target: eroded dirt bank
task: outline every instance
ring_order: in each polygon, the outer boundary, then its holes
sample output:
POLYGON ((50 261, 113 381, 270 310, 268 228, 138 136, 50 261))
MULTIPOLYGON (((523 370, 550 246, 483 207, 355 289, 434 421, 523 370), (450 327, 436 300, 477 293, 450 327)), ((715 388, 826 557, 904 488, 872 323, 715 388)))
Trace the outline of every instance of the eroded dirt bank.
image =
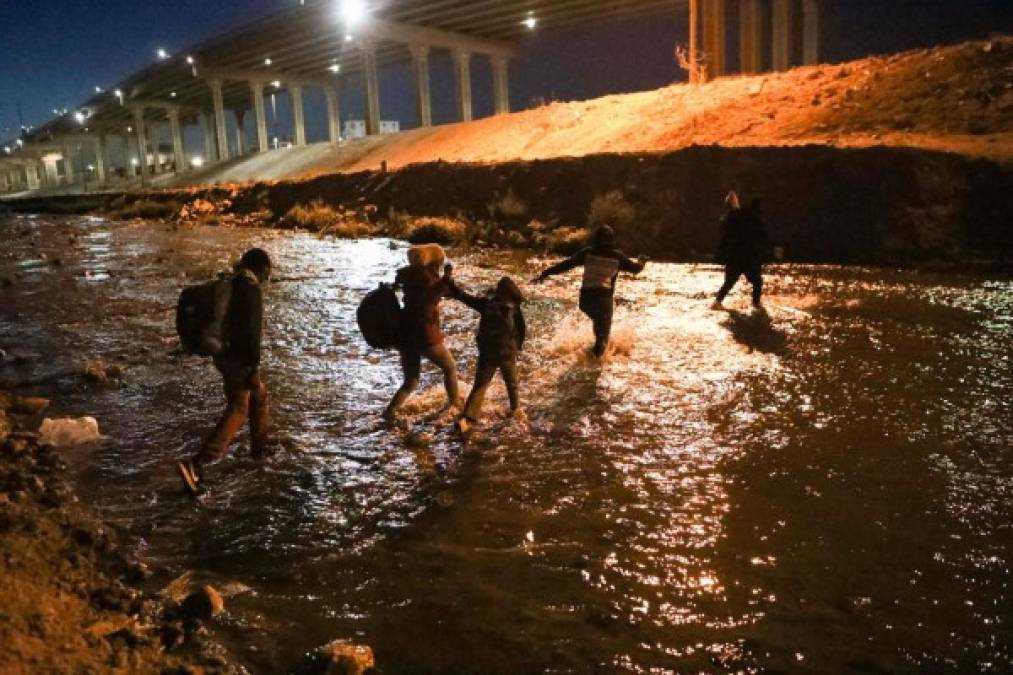
POLYGON ((111 212, 151 217, 151 207, 172 218, 197 199, 214 203, 215 219, 224 214, 238 224, 284 225, 291 208, 317 201, 372 221, 380 233, 397 234, 405 217, 447 217, 462 224, 458 236, 479 243, 563 250, 552 242, 573 240, 577 230, 605 220, 617 226, 626 249, 674 260, 708 260, 713 254, 725 193, 735 188, 747 199, 757 195, 763 198, 773 243, 784 248, 786 261, 880 264, 911 264, 1005 259, 1009 248, 1013 193, 1013 169, 1006 163, 930 151, 902 148, 845 149, 811 146, 773 148, 695 147, 667 154, 614 154, 495 164, 420 163, 389 173, 375 171, 323 176, 309 180, 130 194, 115 194, 24 200, 9 204, 17 211, 111 212))

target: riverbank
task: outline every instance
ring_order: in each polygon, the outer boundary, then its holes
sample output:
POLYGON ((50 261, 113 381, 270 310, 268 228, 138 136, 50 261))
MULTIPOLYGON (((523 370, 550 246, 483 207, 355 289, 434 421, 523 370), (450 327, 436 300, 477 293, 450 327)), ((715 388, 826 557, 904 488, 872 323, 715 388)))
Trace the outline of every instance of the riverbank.
POLYGON ((784 250, 784 260, 794 262, 921 266, 980 265, 1001 268, 1010 257, 1009 217, 1013 212, 1013 167, 1007 163, 933 151, 904 148, 843 149, 820 146, 753 148, 726 148, 711 145, 660 154, 611 154, 491 164, 423 163, 391 172, 377 171, 327 175, 308 180, 134 193, 109 193, 10 201, 7 207, 18 212, 93 213, 116 219, 165 218, 185 223, 301 228, 357 236, 377 234, 402 238, 567 253, 580 244, 594 226, 605 221, 614 225, 627 252, 676 261, 707 261, 713 257, 726 191, 737 189, 744 198, 762 197, 772 243, 784 250))
POLYGON ((118 541, 117 533, 80 502, 63 476, 68 466, 54 446, 41 444, 37 428, 48 403, 45 399, 19 397, 0 390, 0 620, 0 672, 7 674, 115 672, 120 673, 237 673, 220 648, 208 640, 204 624, 209 618, 167 595, 148 588, 152 573, 148 566, 118 541))

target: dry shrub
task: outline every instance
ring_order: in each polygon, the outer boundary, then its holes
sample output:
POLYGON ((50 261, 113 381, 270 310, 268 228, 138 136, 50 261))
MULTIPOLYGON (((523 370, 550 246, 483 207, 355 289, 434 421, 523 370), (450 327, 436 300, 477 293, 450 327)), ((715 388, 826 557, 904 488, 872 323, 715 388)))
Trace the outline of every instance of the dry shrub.
POLYGON ((362 238, 372 236, 376 234, 376 228, 368 223, 358 219, 345 219, 328 226, 320 231, 320 236, 331 235, 339 238, 354 239, 362 238))
POLYGON ((528 213, 528 205, 514 194, 511 187, 505 195, 494 203, 495 210, 504 217, 509 218, 524 218, 528 213))
POLYGON ((595 196, 591 204, 588 217, 588 224, 592 227, 604 224, 612 225, 618 231, 632 224, 636 217, 635 207, 627 201, 620 190, 613 190, 602 195, 595 196))
POLYGON ((459 220, 451 218, 412 218, 403 226, 402 236, 412 243, 424 243, 455 244, 464 241, 468 235, 468 226, 459 220))
POLYGON ((178 213, 181 207, 179 203, 175 201, 139 200, 130 204, 125 204, 110 211, 107 216, 113 220, 127 220, 135 218, 148 219, 160 219, 172 217, 178 213))
POLYGON ((556 229, 545 236, 544 240, 546 249, 553 253, 564 255, 569 255, 574 253, 588 244, 590 234, 586 229, 568 227, 564 226, 556 229))
POLYGON ((342 214, 326 204, 320 199, 316 199, 308 205, 298 204, 292 207, 284 217, 283 221, 287 226, 300 228, 315 231, 323 231, 333 226, 342 220, 342 214))

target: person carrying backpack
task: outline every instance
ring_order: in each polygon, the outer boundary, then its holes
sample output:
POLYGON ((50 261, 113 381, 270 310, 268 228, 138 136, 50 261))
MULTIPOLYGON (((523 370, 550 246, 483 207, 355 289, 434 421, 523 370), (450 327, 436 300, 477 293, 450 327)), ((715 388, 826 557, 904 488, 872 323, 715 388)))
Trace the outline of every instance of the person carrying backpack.
POLYGON ((532 283, 541 283, 550 276, 563 273, 579 266, 585 267, 579 301, 579 307, 592 321, 595 340, 593 355, 600 359, 605 353, 609 340, 613 314, 615 285, 620 271, 639 274, 646 266, 646 257, 634 262, 615 247, 615 232, 609 225, 601 225, 593 233, 591 246, 582 249, 569 258, 544 270, 532 283))
POLYGON ((222 375, 227 406, 216 427, 195 456, 177 465, 187 490, 195 495, 199 493, 206 465, 223 457, 236 433, 249 420, 251 436, 251 451, 254 456, 263 456, 270 426, 268 395, 260 374, 261 348, 264 309, 262 287, 270 278, 272 264, 268 254, 260 248, 252 248, 243 255, 233 276, 216 282, 186 289, 181 297, 177 315, 177 324, 184 350, 212 357, 215 366, 222 375))
POLYGON ((444 344, 444 336, 440 327, 440 300, 452 294, 451 265, 444 266, 445 256, 444 250, 436 244, 412 246, 408 252, 409 265, 398 270, 395 279, 394 288, 403 291, 403 308, 400 314, 398 346, 405 381, 395 394, 384 412, 384 417, 390 421, 418 385, 421 372, 422 355, 440 368, 443 373, 449 408, 460 405, 456 364, 452 355, 444 344))
POLYGON ((480 313, 481 317, 476 341, 479 354, 474 383, 462 415, 454 425, 460 433, 467 433, 471 425, 478 421, 486 392, 497 370, 501 373, 507 390, 512 416, 521 412, 518 389, 517 356, 522 348, 526 335, 526 328, 521 306, 525 299, 523 293, 509 277, 503 277, 492 291, 483 297, 471 295, 454 284, 453 297, 480 313))

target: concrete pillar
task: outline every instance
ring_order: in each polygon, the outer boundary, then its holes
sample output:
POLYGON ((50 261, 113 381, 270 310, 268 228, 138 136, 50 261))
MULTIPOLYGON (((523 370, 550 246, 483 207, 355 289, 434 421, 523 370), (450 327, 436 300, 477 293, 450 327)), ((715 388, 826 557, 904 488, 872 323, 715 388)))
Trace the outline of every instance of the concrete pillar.
POLYGON ((45 175, 45 184, 50 187, 55 187, 59 185, 57 168, 54 160, 48 160, 50 161, 43 160, 43 164, 45 175))
POLYGON ((428 127, 432 126, 431 95, 429 57, 429 47, 424 45, 415 45, 410 48, 416 87, 416 103, 419 127, 428 127))
POLYGON ((340 120, 339 97, 338 89, 335 87, 325 87, 323 90, 326 100, 328 124, 329 140, 332 144, 336 144, 340 142, 340 120))
POLYGON ((792 0, 773 0, 773 39, 772 43, 773 59, 773 71, 787 71, 791 66, 792 56, 792 4, 792 0))
POLYGON ((64 164, 65 183, 68 185, 72 185, 75 181, 75 174, 72 151, 69 145, 65 145, 62 149, 64 164))
POLYGON ((456 99, 459 119, 463 122, 472 121, 472 100, 470 67, 471 53, 464 50, 454 50, 453 57, 455 68, 456 99))
POLYGON ((149 168, 147 156, 145 120, 144 119, 143 108, 137 107, 134 110, 134 126, 137 148, 140 173, 142 184, 148 180, 149 176, 149 168))
POLYGON ((293 84, 288 86, 291 101, 294 127, 294 143, 297 147, 306 145, 306 139, 305 122, 303 100, 303 86, 300 84, 293 84))
POLYGON ((37 190, 41 187, 39 175, 37 172, 37 165, 34 161, 25 165, 26 175, 26 183, 29 190, 37 190))
POLYGON ((215 126, 213 113, 202 113, 202 124, 205 159, 209 164, 218 160, 217 145, 215 138, 215 126))
POLYGON ((688 10, 689 44, 688 48, 689 74, 688 78, 690 83, 698 83, 699 51, 699 4, 700 0, 689 0, 688 10))
POLYGON ((208 80, 208 84, 211 89, 214 114, 215 134, 215 146, 217 150, 217 154, 216 159, 225 160, 229 159, 229 154, 223 94, 223 80, 217 78, 208 80))
POLYGON ((0 192, 5 193, 9 191, 9 184, 8 171, 4 168, 0 167, 0 192))
POLYGON ((510 112, 509 90, 509 58, 501 56, 493 56, 491 60, 493 78, 494 104, 495 114, 506 114, 510 112))
POLYGON ((803 12, 803 64, 812 65, 819 62, 820 39, 820 0, 803 0, 802 6, 803 12))
POLYGON ((158 122, 150 122, 148 130, 148 140, 150 149, 152 156, 152 167, 154 175, 160 175, 162 172, 161 161, 159 148, 160 144, 158 130, 158 122))
POLYGON ((184 172, 188 169, 185 156, 182 132, 182 127, 180 121, 180 113, 178 109, 168 109, 167 112, 173 149, 173 157, 175 168, 175 173, 180 174, 184 172))
POLYGON ((367 135, 377 135, 380 131, 380 107, 378 70, 376 58, 375 44, 368 40, 362 40, 359 45, 362 56, 363 66, 363 75, 365 87, 366 129, 367 135))
POLYGON ((261 82, 256 82, 250 81, 252 105, 254 113, 257 135, 257 146, 259 152, 265 152, 269 149, 264 102, 264 84, 261 82))
POLYGON ((236 146, 237 156, 241 156, 245 154, 244 122, 246 110, 237 108, 233 110, 236 121, 236 146))
POLYGON ((761 0, 740 0, 740 71, 747 74, 760 73, 763 69, 763 25, 761 0))
POLYGON ((703 50, 706 55, 707 63, 707 76, 710 80, 723 75, 727 72, 726 62, 727 58, 726 32, 726 0, 703 0, 703 37, 704 41, 703 50))
POLYGON ((106 138, 105 133, 99 133, 95 140, 95 157, 96 177, 98 185, 102 186, 107 183, 107 166, 106 161, 107 157, 106 138))

